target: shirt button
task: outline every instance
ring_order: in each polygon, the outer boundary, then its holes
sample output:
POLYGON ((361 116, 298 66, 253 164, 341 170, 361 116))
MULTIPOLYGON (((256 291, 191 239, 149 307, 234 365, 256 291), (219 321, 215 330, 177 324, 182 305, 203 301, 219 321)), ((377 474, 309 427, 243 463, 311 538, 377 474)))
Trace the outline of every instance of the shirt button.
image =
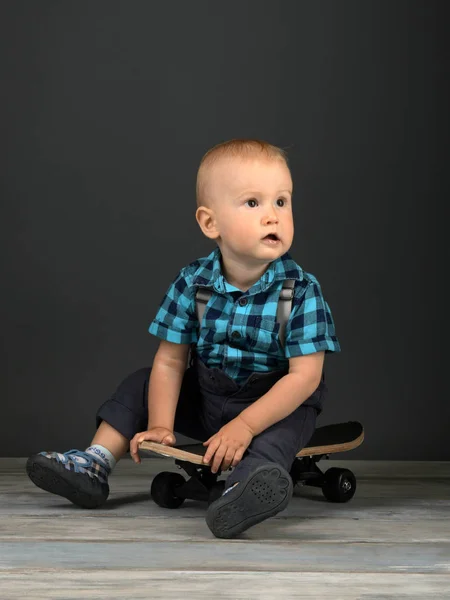
POLYGON ((239 300, 239 304, 240 306, 244 306, 246 305, 248 301, 247 298, 240 298, 239 300))
POLYGON ((232 334, 232 338, 237 339, 241 337, 241 334, 237 331, 233 331, 232 334))

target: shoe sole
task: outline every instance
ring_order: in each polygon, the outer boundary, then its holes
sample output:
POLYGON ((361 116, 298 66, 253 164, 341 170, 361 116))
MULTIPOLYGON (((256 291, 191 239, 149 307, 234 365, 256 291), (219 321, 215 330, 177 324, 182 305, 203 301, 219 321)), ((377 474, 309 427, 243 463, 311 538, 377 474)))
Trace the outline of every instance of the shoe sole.
POLYGON ((221 538, 232 538, 252 526, 280 512, 286 508, 292 496, 293 490, 292 480, 288 472, 278 465, 260 465, 245 483, 241 483, 224 496, 212 503, 208 509, 206 517, 207 525, 215 536, 221 538))
POLYGON ((94 495, 80 489, 79 480, 80 474, 67 470, 64 466, 54 462, 51 467, 43 461, 50 462, 51 459, 38 455, 29 458, 26 464, 26 471, 31 481, 38 487, 48 492, 64 497, 74 504, 83 508, 96 508, 100 506, 105 502, 109 492, 109 486, 100 483, 103 489, 101 495, 94 495))

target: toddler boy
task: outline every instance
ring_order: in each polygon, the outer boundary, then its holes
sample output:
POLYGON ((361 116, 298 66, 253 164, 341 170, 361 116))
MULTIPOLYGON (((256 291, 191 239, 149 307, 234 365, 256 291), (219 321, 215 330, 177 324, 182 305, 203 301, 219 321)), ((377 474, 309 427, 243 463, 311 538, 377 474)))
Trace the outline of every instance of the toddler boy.
POLYGON ((326 388, 323 375, 324 353, 340 351, 332 316, 316 278, 296 264, 288 252, 293 242, 292 179, 283 150, 258 140, 230 140, 211 149, 201 160, 197 178, 197 221, 204 235, 217 243, 214 251, 182 268, 167 291, 148 331, 161 340, 151 368, 142 369, 128 376, 97 412, 97 432, 86 451, 44 452, 29 457, 26 470, 34 483, 43 489, 63 496, 79 506, 93 508, 105 503, 109 492, 108 477, 116 463, 129 450, 134 462, 140 463, 138 446, 145 439, 174 446, 176 432, 202 441, 207 449, 204 460, 214 473, 230 469, 223 495, 208 506, 206 523, 216 537, 230 538, 285 509, 292 495, 292 482, 289 471, 297 453, 307 444, 315 429, 316 417, 321 412, 326 388), (284 280, 293 280, 292 310, 283 333, 275 316, 284 280), (196 312, 196 294, 199 289, 209 292, 200 324, 196 312))

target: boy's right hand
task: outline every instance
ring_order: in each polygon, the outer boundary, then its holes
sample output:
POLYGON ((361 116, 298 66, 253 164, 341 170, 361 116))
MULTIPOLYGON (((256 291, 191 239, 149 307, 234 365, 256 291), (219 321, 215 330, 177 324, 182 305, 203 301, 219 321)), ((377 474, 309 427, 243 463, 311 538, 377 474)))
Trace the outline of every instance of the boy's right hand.
POLYGON ((174 445, 176 441, 175 435, 169 429, 162 427, 155 427, 143 432, 137 433, 130 442, 130 454, 134 462, 138 464, 141 462, 138 452, 139 444, 144 441, 152 441, 170 446, 174 445))

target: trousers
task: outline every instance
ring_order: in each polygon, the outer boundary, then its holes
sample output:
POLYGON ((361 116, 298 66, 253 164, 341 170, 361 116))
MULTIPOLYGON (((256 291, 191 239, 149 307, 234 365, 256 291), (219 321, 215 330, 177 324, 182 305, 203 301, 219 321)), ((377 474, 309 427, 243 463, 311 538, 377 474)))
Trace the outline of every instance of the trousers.
MULTIPOLYGON (((244 384, 240 385, 221 369, 216 367, 209 368, 198 358, 194 358, 184 373, 175 416, 174 432, 203 442, 219 431, 221 427, 233 419, 247 407, 269 391, 272 386, 287 373, 286 369, 264 373, 254 372, 248 377, 244 384)), ((242 480, 261 463, 272 462, 280 465, 289 471, 297 453, 310 441, 315 429, 317 416, 321 411, 323 395, 326 388, 323 380, 315 393, 288 416, 274 424, 253 438, 242 459, 229 475, 226 481, 227 487, 242 480)), ((147 404, 148 388, 151 367, 144 367, 129 375, 121 382, 112 396, 100 406, 96 414, 96 427, 104 420, 130 441, 136 433, 146 430, 148 425, 148 408, 147 404)))

